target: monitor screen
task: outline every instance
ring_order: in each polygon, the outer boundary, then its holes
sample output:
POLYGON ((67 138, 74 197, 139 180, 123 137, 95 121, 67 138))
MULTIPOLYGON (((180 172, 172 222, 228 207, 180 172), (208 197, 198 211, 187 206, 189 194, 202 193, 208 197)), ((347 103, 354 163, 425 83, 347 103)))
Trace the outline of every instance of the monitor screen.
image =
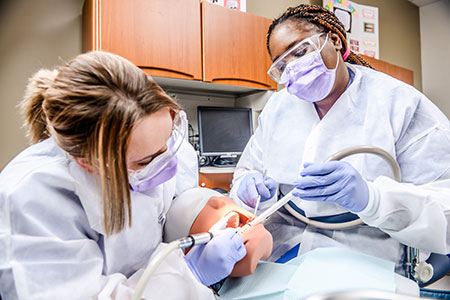
POLYGON ((200 155, 207 156, 236 155, 240 155, 245 147, 252 134, 252 117, 250 108, 239 108, 211 107, 199 106, 197 110, 198 114, 199 141, 200 147, 200 155))

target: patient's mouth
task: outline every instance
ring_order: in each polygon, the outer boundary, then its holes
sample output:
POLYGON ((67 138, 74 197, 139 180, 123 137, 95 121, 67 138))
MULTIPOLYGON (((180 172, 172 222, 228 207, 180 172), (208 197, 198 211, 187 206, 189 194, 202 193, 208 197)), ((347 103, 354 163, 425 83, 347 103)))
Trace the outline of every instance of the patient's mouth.
POLYGON ((228 219, 227 220, 226 228, 235 228, 242 227, 252 220, 255 217, 251 217, 237 211, 230 211, 224 216, 228 219))

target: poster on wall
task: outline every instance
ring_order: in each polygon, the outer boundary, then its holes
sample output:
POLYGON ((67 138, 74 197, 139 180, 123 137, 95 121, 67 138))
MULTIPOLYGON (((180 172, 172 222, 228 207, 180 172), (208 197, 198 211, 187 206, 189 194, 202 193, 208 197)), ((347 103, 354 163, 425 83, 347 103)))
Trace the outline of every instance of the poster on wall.
POLYGON ((246 0, 208 0, 208 2, 209 2, 226 7, 232 9, 240 10, 241 11, 245 12, 246 10, 246 0))
POLYGON ((353 52, 375 58, 379 59, 379 34, 378 11, 377 7, 358 4, 352 1, 344 0, 323 0, 323 6, 327 9, 335 13, 338 18, 342 22, 347 33, 347 41, 350 48, 353 52))

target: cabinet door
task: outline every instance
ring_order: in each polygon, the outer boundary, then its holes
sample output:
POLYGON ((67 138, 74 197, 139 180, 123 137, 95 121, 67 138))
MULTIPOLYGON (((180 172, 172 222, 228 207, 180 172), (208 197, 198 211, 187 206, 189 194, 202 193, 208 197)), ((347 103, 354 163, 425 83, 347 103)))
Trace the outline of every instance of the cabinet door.
POLYGON ((276 85, 266 73, 271 64, 270 58, 266 49, 266 36, 271 20, 263 17, 226 8, 221 6, 206 2, 202 2, 203 56, 203 67, 204 69, 203 80, 209 82, 234 85, 270 89, 276 89, 276 85))
POLYGON ((199 0, 109 0, 105 1, 95 0, 86 0, 83 8, 84 24, 83 50, 104 50, 118 54, 128 59, 151 75, 187 79, 202 79, 201 58, 201 25, 199 0))

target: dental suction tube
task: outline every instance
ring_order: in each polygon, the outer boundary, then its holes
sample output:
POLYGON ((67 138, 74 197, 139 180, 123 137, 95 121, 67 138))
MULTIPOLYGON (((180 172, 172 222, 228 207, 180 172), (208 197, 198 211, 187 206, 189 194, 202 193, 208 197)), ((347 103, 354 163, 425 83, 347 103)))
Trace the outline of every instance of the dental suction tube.
POLYGON ((133 295, 132 300, 140 300, 143 292, 144 291, 149 279, 153 273, 165 258, 173 251, 180 248, 181 249, 203 244, 209 242, 214 236, 211 232, 206 232, 192 235, 176 240, 170 243, 165 247, 154 253, 151 257, 148 265, 137 284, 133 295))
MULTIPOLYGON (((288 202, 294 198, 291 191, 269 208, 249 223, 250 226, 254 226, 258 223, 263 222, 271 215, 283 206, 288 212, 301 221, 307 224, 323 229, 340 230, 354 227, 363 223, 360 218, 351 221, 339 223, 329 223, 312 220, 296 211, 288 202)), ((390 166, 393 172, 393 179, 401 183, 401 177, 400 168, 396 160, 386 151, 378 147, 362 145, 364 146, 355 146, 344 149, 332 155, 324 161, 327 162, 344 158, 351 155, 365 153, 374 154, 379 156, 386 160, 390 166)))
POLYGON ((346 148, 332 155, 324 161, 327 162, 335 160, 339 160, 348 156, 356 154, 364 154, 362 153, 370 154, 374 154, 386 160, 390 166, 393 172, 393 179, 399 182, 401 181, 401 175, 400 168, 396 160, 386 151, 380 148, 372 146, 364 145, 362 146, 354 146, 346 148))

